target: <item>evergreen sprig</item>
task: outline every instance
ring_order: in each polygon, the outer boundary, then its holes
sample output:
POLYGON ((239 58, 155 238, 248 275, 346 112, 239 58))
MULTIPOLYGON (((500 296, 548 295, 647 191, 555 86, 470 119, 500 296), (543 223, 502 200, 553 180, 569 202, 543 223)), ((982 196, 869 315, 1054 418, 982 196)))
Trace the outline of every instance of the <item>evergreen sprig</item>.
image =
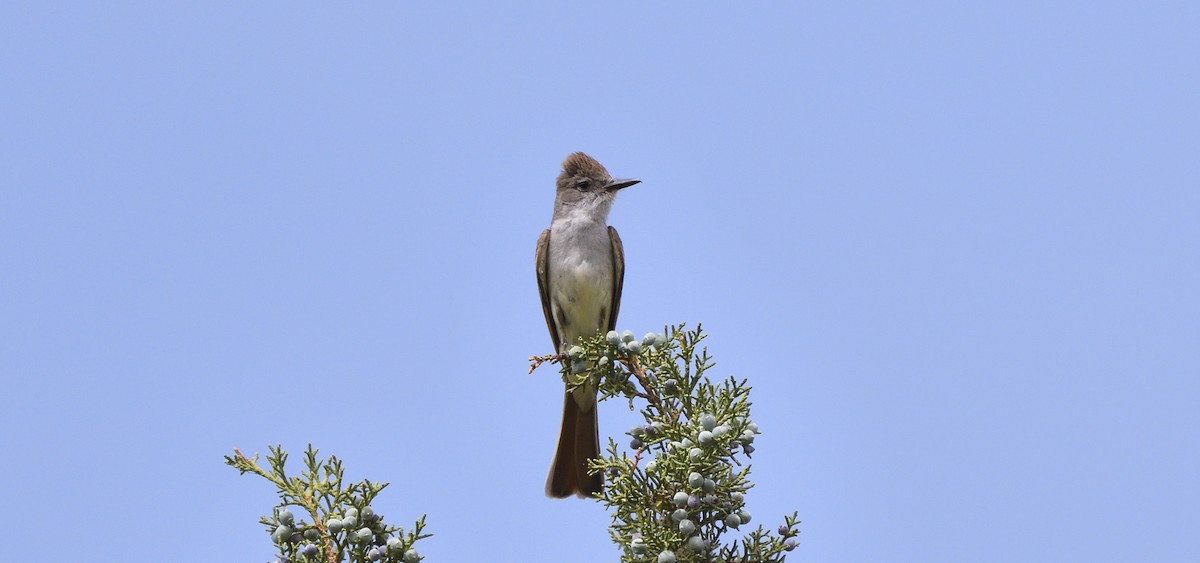
POLYGON ((371 503, 388 484, 366 480, 356 483, 345 483, 342 462, 335 456, 320 460, 310 443, 305 452, 305 468, 299 476, 288 477, 284 469, 288 456, 281 446, 270 446, 270 453, 267 458, 269 470, 258 465, 258 455, 248 458, 235 448, 233 456, 225 456, 225 463, 239 470, 240 474, 251 473, 261 476, 276 485, 281 501, 270 515, 259 518, 279 550, 277 563, 371 563, 376 562, 399 563, 416 563, 424 559, 413 546, 417 541, 432 536, 424 533, 425 515, 416 521, 411 531, 405 532, 401 527, 385 524, 383 515, 374 513, 371 503), (297 508, 310 519, 294 516, 289 507, 297 508))
POLYGON ((752 520, 744 499, 751 487, 749 461, 759 429, 750 417, 749 382, 731 377, 715 384, 704 374, 715 365, 706 348, 698 346, 705 337, 700 327, 688 332, 680 325, 636 339, 631 331, 611 331, 583 341, 568 352, 562 360, 564 379, 572 389, 587 384, 598 385, 600 400, 627 397, 631 411, 639 407, 645 423, 629 429, 630 442, 626 451, 610 438, 606 456, 589 464, 592 470, 606 472, 606 487, 597 499, 613 513, 609 534, 622 551, 621 562, 780 562, 796 547, 799 522, 794 512, 773 532, 759 526, 739 539, 725 540, 752 520), (590 370, 591 381, 577 375, 590 370))

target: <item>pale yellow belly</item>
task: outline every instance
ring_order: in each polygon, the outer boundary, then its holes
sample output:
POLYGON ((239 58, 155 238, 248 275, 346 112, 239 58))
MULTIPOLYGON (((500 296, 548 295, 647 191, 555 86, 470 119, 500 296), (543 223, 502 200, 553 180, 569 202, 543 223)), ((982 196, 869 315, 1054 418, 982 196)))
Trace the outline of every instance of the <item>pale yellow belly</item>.
POLYGON ((568 345, 573 345, 581 337, 591 337, 606 325, 611 306, 613 286, 611 269, 590 268, 585 265, 572 272, 563 272, 552 285, 553 291, 552 301, 559 310, 555 318, 566 318, 569 322, 564 326, 560 326, 560 335, 568 345))

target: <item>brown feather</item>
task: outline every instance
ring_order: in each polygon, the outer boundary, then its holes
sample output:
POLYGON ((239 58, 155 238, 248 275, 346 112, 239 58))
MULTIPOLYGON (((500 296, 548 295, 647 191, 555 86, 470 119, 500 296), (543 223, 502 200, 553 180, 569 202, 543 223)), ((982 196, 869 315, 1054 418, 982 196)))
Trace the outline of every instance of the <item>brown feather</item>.
POLYGON ((623 244, 615 228, 611 226, 608 227, 612 249, 613 266, 615 282, 615 286, 612 296, 611 314, 609 319, 608 330, 615 330, 618 316, 623 285, 624 267, 624 257, 623 244))
POLYGON ((585 177, 597 177, 602 178, 609 177, 607 170, 597 161, 583 152, 576 152, 569 155, 562 164, 563 172, 568 177, 574 176, 585 177))
POLYGON ((574 446, 576 430, 578 406, 569 393, 565 393, 565 397, 559 438, 546 485, 546 495, 553 498, 565 498, 580 491, 576 475, 574 456, 574 446))
POLYGON ((537 244, 535 256, 535 266, 538 288, 546 322, 556 353, 561 345, 561 341, 552 317, 552 308, 550 303, 549 286, 549 252, 550 230, 546 229, 540 235, 537 244))
POLYGON ((600 458, 597 416, 595 405, 584 413, 570 394, 565 393, 562 422, 558 444, 546 484, 546 495, 553 498, 563 498, 575 495, 585 499, 603 490, 603 474, 588 475, 587 468, 588 459, 600 458))

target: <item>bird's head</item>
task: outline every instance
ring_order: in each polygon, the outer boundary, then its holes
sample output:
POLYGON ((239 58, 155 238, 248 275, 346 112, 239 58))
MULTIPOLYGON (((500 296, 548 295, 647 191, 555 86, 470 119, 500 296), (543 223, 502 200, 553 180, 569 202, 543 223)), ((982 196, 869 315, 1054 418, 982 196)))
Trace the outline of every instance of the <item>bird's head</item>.
POLYGON ((622 189, 640 183, 638 179, 614 179, 602 165, 593 158, 582 152, 576 152, 569 155, 563 162, 562 171, 558 177, 555 214, 586 212, 593 215, 592 210, 599 210, 602 217, 606 217, 617 192, 622 189))

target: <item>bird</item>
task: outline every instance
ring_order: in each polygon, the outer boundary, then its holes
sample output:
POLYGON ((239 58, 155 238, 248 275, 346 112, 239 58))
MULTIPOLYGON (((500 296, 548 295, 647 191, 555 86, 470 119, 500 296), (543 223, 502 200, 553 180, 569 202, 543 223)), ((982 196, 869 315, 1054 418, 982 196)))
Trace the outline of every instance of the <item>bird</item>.
MULTIPOLYGON (((624 248, 616 229, 607 225, 607 218, 617 194, 622 189, 640 183, 638 179, 614 179, 598 161, 582 152, 574 152, 566 157, 556 181, 556 193, 550 228, 539 235, 535 256, 537 283, 547 326, 556 351, 563 355, 582 338, 590 338, 600 331, 614 330, 619 310, 624 274, 624 248)), ((562 420, 556 450, 547 479, 545 493, 550 498, 566 498, 573 494, 581 498, 591 497, 603 491, 603 474, 588 475, 588 460, 600 457, 597 411, 597 388, 586 371, 570 377, 587 378, 587 383, 573 392, 565 391, 562 420)))

